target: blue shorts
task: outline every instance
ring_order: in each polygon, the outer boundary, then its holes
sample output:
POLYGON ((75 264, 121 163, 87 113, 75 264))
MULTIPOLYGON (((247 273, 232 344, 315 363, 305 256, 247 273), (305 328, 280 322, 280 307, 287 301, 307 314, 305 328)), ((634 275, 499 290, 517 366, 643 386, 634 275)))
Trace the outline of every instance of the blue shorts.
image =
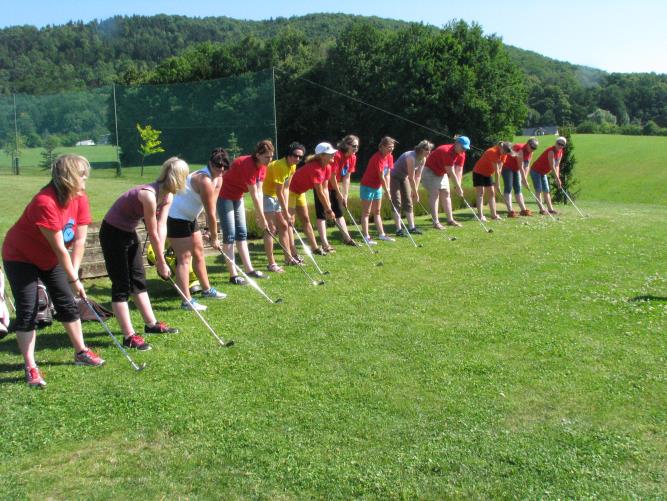
POLYGON ((503 169, 501 172, 504 184, 503 194, 510 194, 513 188, 516 195, 521 194, 521 176, 520 172, 509 169, 503 169))
POLYGON ((267 196, 269 195, 263 195, 263 209, 265 213, 273 213, 280 212, 281 208, 277 197, 267 196))
POLYGON ((550 190, 548 179, 546 175, 540 174, 531 169, 530 174, 536 193, 544 192, 542 193, 548 193, 550 190))
POLYGON ((360 185, 360 196, 361 200, 368 201, 381 200, 383 193, 382 187, 378 188, 372 188, 364 185, 360 185))

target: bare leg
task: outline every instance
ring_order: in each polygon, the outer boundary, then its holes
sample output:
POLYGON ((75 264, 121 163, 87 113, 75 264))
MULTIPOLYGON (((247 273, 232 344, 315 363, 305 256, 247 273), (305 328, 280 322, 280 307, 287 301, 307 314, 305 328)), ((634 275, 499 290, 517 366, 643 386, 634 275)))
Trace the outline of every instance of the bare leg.
POLYGON ((133 300, 143 319, 145 324, 150 326, 155 325, 157 321, 152 308, 148 294, 146 291, 144 291, 133 295, 133 300))
POLYGON ((133 326, 132 326, 128 303, 125 301, 121 302, 112 302, 112 310, 116 318, 124 337, 127 338, 135 333, 133 326))
MULTIPOLYGON (((269 267, 276 264, 275 262, 273 238, 271 235, 265 232, 263 239, 265 251, 269 267)), ((275 235, 276 231, 276 227, 275 223, 276 217, 276 213, 265 213, 268 224, 268 230, 271 234, 275 235)))
POLYGON ((71 343, 77 353, 83 352, 86 348, 83 338, 82 328, 80 319, 72 322, 61 322, 67 333, 71 343))
MULTIPOLYGON (((170 238, 171 245, 174 250, 176 257, 175 279, 178 286, 189 301, 191 297, 189 289, 189 275, 190 265, 193 255, 193 240, 191 236, 186 238, 170 238)), ((200 237, 201 239, 201 232, 197 232, 200 237)), ((198 278, 200 276, 198 272, 197 274, 198 278)), ((202 282, 202 287, 205 287, 202 282)))
POLYGON ((17 331, 16 334, 17 343, 23 356, 26 367, 35 367, 36 365, 34 357, 34 353, 36 337, 36 330, 30 331, 17 331))
POLYGON ((297 210, 297 215, 302 225, 310 246, 313 251, 318 248, 317 242, 314 233, 312 226, 310 222, 308 211, 307 207, 299 206, 295 209, 297 210))
POLYGON ((408 222, 408 227, 412 229, 413 228, 415 228, 415 224, 414 213, 412 210, 406 213, 406 218, 408 222))
POLYGON ((244 267, 246 271, 246 273, 250 273, 254 270, 253 266, 251 262, 247 240, 236 241, 237 250, 242 261, 244 267))
POLYGON ((523 195, 521 192, 517 193, 515 191, 515 197, 521 211, 526 211, 526 207, 523 195))
POLYGON ((234 249, 234 243, 223 243, 223 251, 230 260, 225 260, 226 264, 230 277, 235 276, 237 272, 236 272, 235 268, 232 263, 233 263, 235 258, 234 249))
POLYGON ((316 226, 317 224, 318 233, 320 237, 320 241, 322 242, 322 246, 325 248, 329 248, 329 243, 327 238, 327 234, 326 221, 327 220, 317 219, 316 226))
MULTIPOLYGON (((193 270, 199 281, 201 286, 204 291, 210 289, 210 284, 207 271, 204 253, 203 240, 202 233, 199 231, 192 234, 192 254, 193 270)), ((185 288, 189 290, 189 268, 187 268, 186 283, 185 288)))
POLYGON ((344 241, 348 241, 351 240, 351 237, 344 217, 341 217, 336 220, 342 232, 342 237, 344 241))
POLYGON ((455 222, 453 216, 451 200, 450 191, 448 190, 440 190, 439 197, 443 210, 447 216, 447 223, 451 223, 455 222))
POLYGON ((478 213, 479 218, 483 221, 487 220, 483 214, 484 186, 475 186, 476 196, 476 205, 478 213))
POLYGON ((492 186, 490 187, 486 187, 485 190, 487 192, 488 196, 490 212, 491 212, 491 217, 494 219, 498 219, 498 217, 496 207, 495 192, 495 188, 496 187, 492 186))
POLYGON ((507 208, 508 213, 512 212, 513 210, 511 195, 511 193, 503 193, 503 197, 507 208))
POLYGON ((361 200, 362 206, 361 224, 362 232, 365 238, 369 238, 369 220, 371 208, 371 201, 361 200))
POLYGON ((375 225, 379 235, 385 235, 381 214, 381 207, 382 199, 379 200, 373 200, 371 205, 372 209, 372 212, 374 216, 375 225))
POLYGON ((436 189, 434 190, 429 190, 429 203, 432 219, 434 225, 439 225, 439 216, 438 205, 440 190, 436 189))
POLYGON ((544 196, 547 207, 549 211, 554 211, 554 208, 553 208, 551 196, 549 192, 544 192, 544 196))

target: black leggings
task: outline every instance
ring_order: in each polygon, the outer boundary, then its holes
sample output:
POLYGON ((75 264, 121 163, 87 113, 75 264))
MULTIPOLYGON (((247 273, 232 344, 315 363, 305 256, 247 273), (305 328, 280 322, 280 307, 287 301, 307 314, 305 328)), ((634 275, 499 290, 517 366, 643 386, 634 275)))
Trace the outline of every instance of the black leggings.
POLYGON ((127 302, 130 295, 147 291, 141 244, 136 232, 129 232, 121 230, 103 220, 99 233, 99 237, 108 274, 112 284, 112 302, 127 302))
MULTIPOLYGON (((336 195, 336 190, 329 190, 329 196, 331 207, 337 219, 343 217, 343 209, 336 195)), ((324 220, 326 219, 324 206, 321 202, 315 190, 313 190, 315 206, 316 214, 316 218, 320 220, 324 220)))
POLYGON ((59 265, 50 270, 41 270, 36 266, 30 263, 11 261, 4 261, 5 272, 14 297, 16 309, 16 320, 15 327, 17 331, 29 332, 36 328, 36 318, 38 306, 37 285, 38 278, 43 282, 54 305, 56 312, 55 319, 62 322, 72 322, 80 319, 79 310, 68 282, 67 276, 63 268, 59 265))

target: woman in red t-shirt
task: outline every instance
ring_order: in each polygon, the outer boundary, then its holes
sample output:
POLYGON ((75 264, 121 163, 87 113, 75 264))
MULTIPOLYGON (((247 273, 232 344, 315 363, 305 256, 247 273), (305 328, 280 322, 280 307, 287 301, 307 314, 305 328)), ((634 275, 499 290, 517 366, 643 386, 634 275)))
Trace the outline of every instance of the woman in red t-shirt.
POLYGON ((362 207, 361 225, 364 238, 369 245, 377 245, 375 241, 370 238, 369 231, 369 217, 372 212, 376 227, 379 234, 378 239, 392 242, 396 240, 386 235, 384 231, 381 215, 381 205, 383 192, 389 196, 390 172, 393 167, 394 162, 392 153, 397 141, 389 136, 384 136, 378 146, 378 150, 370 159, 365 170, 360 183, 360 196, 362 207))
MULTIPOLYGON (((318 144, 315 149, 315 155, 309 157, 304 165, 296 171, 292 178, 289 188, 290 192, 288 202, 290 214, 296 215, 303 227, 310 245, 313 252, 320 255, 326 255, 327 251, 322 247, 318 247, 317 243, 309 217, 308 208, 305 193, 312 188, 324 209, 324 216, 328 219, 333 219, 335 215, 331 207, 327 185, 328 180, 331 174, 331 163, 336 152, 330 143, 323 142, 318 144)), ((297 256, 296 245, 291 250, 293 256, 297 256)))
POLYGON ((502 166, 508 156, 516 155, 512 149, 512 143, 501 141, 497 145, 490 148, 485 151, 475 165, 473 169, 473 185, 476 191, 476 199, 479 218, 483 221, 487 220, 483 214, 483 207, 484 195, 487 195, 492 219, 496 220, 500 218, 496 210, 495 192, 500 191, 499 184, 499 179, 501 175, 502 166))
POLYGON ((553 208, 547 175, 552 172, 556 180, 557 186, 562 189, 562 183, 560 179, 560 164, 564 151, 567 142, 565 137, 558 137, 554 146, 547 148, 533 164, 530 168, 529 171, 538 198, 541 198, 547 207, 546 211, 542 205, 539 212, 544 215, 548 213, 557 214, 557 211, 553 208))
POLYGON ((86 347, 83 337, 78 307, 74 295, 86 298, 85 290, 78 277, 79 269, 84 251, 88 226, 91 222, 89 203, 85 191, 85 183, 90 171, 89 163, 84 157, 76 155, 63 155, 52 166, 52 181, 32 199, 15 225, 7 232, 2 249, 4 268, 14 296, 16 309, 16 331, 17 341, 25 362, 26 381, 30 386, 41 387, 47 386, 35 362, 34 354, 36 335, 37 295, 38 279, 43 282, 56 309, 56 318, 61 321, 75 349, 74 363, 78 365, 100 366, 104 363, 103 359, 86 347))
POLYGON ((538 140, 532 136, 525 144, 521 143, 514 144, 512 148, 517 156, 508 156, 505 161, 502 168, 502 174, 504 186, 503 191, 503 195, 506 205, 509 218, 518 217, 512 206, 511 193, 514 189, 515 198, 520 208, 520 216, 531 216, 532 212, 526 207, 523 195, 521 191, 521 184, 527 187, 527 173, 533 152, 538 148, 538 140))

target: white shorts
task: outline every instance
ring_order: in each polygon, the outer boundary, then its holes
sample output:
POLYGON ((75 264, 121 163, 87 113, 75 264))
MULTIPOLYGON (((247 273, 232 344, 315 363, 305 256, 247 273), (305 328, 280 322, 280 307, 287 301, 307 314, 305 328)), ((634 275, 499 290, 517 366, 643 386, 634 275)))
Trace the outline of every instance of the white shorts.
POLYGON ((422 175, 421 181, 424 186, 429 192, 441 190, 445 190, 449 191, 450 188, 449 183, 449 178, 447 174, 440 176, 436 174, 429 168, 424 168, 422 175))

